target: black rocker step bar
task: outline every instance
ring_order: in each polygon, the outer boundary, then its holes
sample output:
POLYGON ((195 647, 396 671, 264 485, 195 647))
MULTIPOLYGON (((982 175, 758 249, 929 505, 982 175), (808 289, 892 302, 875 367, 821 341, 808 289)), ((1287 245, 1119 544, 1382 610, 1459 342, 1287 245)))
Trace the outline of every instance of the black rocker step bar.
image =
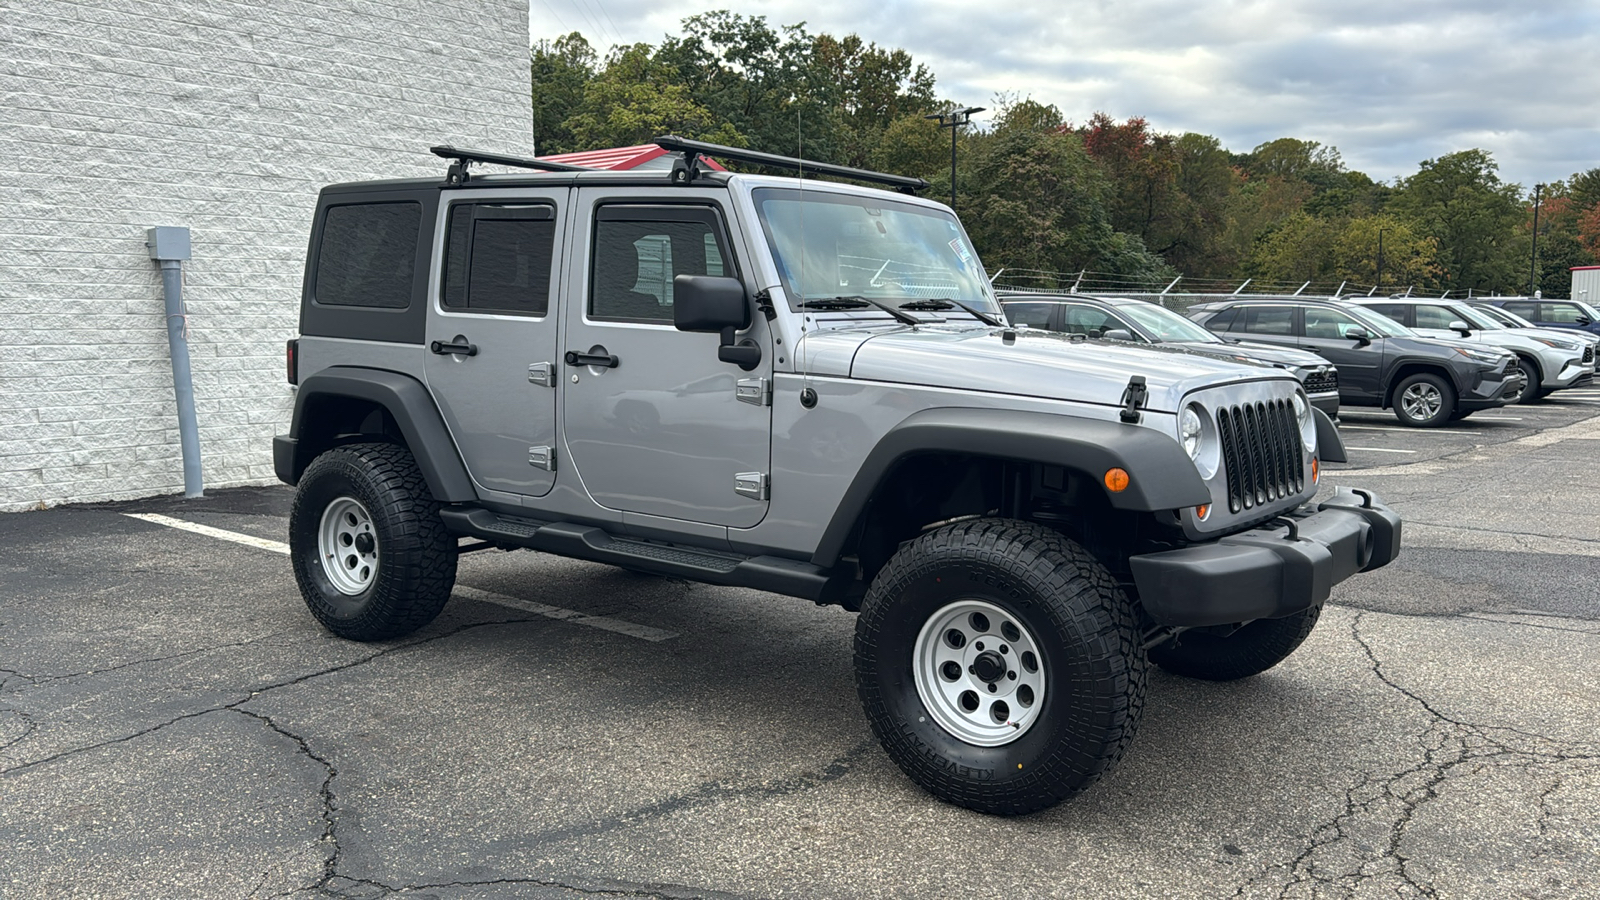
POLYGON ((642 571, 720 585, 746 587, 807 599, 820 604, 839 604, 852 608, 860 600, 857 580, 836 575, 809 562, 764 555, 750 556, 615 536, 598 527, 564 522, 548 522, 500 515, 485 509, 444 509, 439 512, 449 530, 456 535, 473 537, 497 544, 542 551, 558 555, 621 566, 642 571))

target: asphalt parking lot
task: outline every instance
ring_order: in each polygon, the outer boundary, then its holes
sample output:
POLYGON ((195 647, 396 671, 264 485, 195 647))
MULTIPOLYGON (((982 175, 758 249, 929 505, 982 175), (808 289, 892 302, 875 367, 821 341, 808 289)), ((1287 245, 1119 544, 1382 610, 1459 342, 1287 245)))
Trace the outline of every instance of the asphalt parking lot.
POLYGON ((1387 569, 1341 585, 1308 643, 1282 666, 1245 682, 1209 685, 1155 673, 1141 733, 1120 768, 1080 798, 1042 814, 1006 820, 939 804, 910 784, 878 749, 857 706, 850 668, 851 614, 756 592, 694 585, 529 553, 465 555, 454 600, 435 624, 403 641, 365 646, 331 638, 306 613, 281 550, 291 493, 283 487, 0 515, 0 897, 849 897, 1375 897, 1600 898, 1600 513, 1593 502, 1600 445, 1600 389, 1485 413, 1437 431, 1402 429, 1388 413, 1345 412, 1349 465, 1328 467, 1326 483, 1371 486, 1406 517, 1406 551, 1387 569))

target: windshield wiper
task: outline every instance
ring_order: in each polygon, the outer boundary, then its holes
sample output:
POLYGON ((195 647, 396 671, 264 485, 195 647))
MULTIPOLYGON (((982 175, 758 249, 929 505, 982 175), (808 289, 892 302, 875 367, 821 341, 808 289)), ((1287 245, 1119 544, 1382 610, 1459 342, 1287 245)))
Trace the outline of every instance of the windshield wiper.
POLYGON ((964 302, 953 298, 932 298, 911 301, 900 305, 901 310, 919 310, 932 311, 959 308, 990 327, 1001 327, 1004 323, 964 302))
POLYGON ((857 295, 826 298, 809 299, 801 302, 800 307, 804 309, 831 310, 861 309, 871 307, 875 307, 887 313, 904 324, 915 326, 927 323, 893 306, 879 300, 857 295))

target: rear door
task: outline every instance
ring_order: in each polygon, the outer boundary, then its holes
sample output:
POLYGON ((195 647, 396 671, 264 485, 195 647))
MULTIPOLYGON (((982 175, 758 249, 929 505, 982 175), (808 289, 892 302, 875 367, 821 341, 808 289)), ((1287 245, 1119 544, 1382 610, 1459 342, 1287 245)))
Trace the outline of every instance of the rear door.
POLYGON ((763 350, 760 364, 750 372, 718 359, 719 334, 680 332, 673 326, 673 278, 681 274, 739 276, 750 269, 732 239, 725 192, 692 188, 642 189, 636 198, 616 200, 614 190, 579 189, 580 226, 574 229, 575 254, 585 267, 566 280, 568 317, 563 330, 563 427, 568 459, 592 499, 610 509, 721 526, 748 528, 760 523, 767 510, 771 420, 770 383, 774 353, 764 317, 752 313, 750 327, 734 340, 752 339, 763 350))
POLYGON ((444 258, 428 314, 426 378, 467 468, 480 490, 515 496, 544 496, 554 483, 552 456, 555 447, 558 308, 551 298, 562 249, 568 188, 522 189, 499 199, 483 199, 475 193, 449 202, 444 211, 444 258))
POLYGON ((1229 324, 1229 334, 1241 337, 1248 336, 1248 340, 1292 348, 1299 345, 1299 308, 1292 306, 1260 305, 1241 306, 1229 324))

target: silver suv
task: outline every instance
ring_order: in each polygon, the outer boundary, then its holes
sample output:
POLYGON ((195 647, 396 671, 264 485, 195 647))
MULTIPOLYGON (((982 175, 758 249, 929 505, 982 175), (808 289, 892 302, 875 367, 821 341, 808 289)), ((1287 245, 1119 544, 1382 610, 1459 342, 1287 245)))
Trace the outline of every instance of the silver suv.
POLYGON ((1217 681, 1255 675, 1287 657, 1309 634, 1334 583, 1386 564, 1400 551, 1400 519, 1367 491, 1342 491, 1313 506, 1321 474, 1319 423, 1297 381, 1284 371, 1008 327, 968 236, 949 208, 911 195, 921 181, 662 137, 657 143, 682 155, 670 172, 605 172, 448 148, 434 151, 454 161, 444 179, 340 184, 323 189, 312 222, 299 338, 289 343, 290 381, 299 383, 292 431, 273 442, 278 477, 298 487, 289 530, 293 570, 311 613, 332 632, 357 641, 388 640, 429 624, 449 598, 463 548, 531 549, 710 583, 751 587, 859 611, 854 652, 859 698, 886 752, 916 783, 949 802, 1002 815, 1041 809, 1087 788, 1121 757, 1138 727, 1149 665, 1217 681), (706 170, 699 163, 708 155, 895 187, 901 191, 706 170), (543 171, 479 176, 481 162, 543 171))

